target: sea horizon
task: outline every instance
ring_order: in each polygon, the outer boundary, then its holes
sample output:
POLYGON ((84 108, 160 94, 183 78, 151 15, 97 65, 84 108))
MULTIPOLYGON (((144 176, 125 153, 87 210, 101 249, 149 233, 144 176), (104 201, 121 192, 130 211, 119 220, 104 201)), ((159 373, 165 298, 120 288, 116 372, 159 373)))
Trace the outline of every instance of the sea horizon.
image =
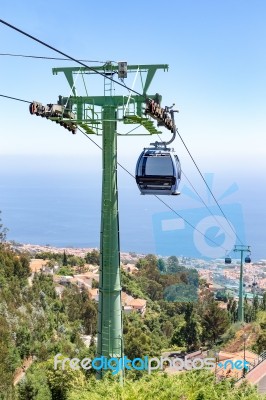
MULTIPOLYGON (((0 207, 2 223, 8 230, 7 239, 22 243, 27 243, 60 247, 93 248, 99 248, 100 242, 101 210, 101 169, 88 170, 84 160, 79 158, 71 157, 62 164, 63 157, 46 158, 34 157, 30 159, 23 157, 10 157, 0 158, 0 207)), ((175 214, 153 196, 141 196, 134 179, 119 168, 118 177, 120 247, 122 252, 136 252, 142 254, 193 256, 186 247, 188 240, 185 235, 168 252, 168 247, 164 248, 154 224, 155 219, 162 218, 166 214, 176 218, 175 214)), ((258 197, 256 203, 248 201, 246 195, 242 196, 241 187, 239 183, 240 190, 222 200, 221 205, 226 208, 231 204, 237 204, 242 207, 247 244, 252 246, 252 256, 254 260, 266 259, 266 249, 264 249, 264 228, 261 217, 264 206, 263 197, 258 197)), ((181 182, 181 196, 164 196, 163 200, 178 213, 185 215, 189 210, 193 210, 193 217, 200 214, 203 207, 201 203, 188 196, 185 189, 186 181, 181 182)), ((219 183, 219 190, 215 187, 220 197, 233 182, 228 181, 219 183)), ((167 240, 166 235, 162 238, 167 240)))

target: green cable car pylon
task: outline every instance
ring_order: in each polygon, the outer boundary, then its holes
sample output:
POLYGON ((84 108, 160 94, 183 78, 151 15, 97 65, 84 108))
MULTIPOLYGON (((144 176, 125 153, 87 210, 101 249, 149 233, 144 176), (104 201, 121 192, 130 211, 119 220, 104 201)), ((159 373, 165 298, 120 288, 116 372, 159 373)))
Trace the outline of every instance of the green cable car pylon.
POLYGON ((243 323, 244 323, 244 299, 243 280, 243 263, 245 260, 245 263, 250 263, 251 261, 250 257, 248 256, 244 258, 244 253, 249 253, 250 255, 250 246, 242 245, 235 245, 234 251, 236 252, 240 252, 241 256, 240 261, 240 269, 239 288, 239 292, 238 313, 238 322, 243 323))
MULTIPOLYGON (((102 66, 92 67, 79 67, 53 68, 53 74, 64 73, 73 93, 68 97, 59 96, 58 105, 49 104, 45 107, 41 103, 33 102, 30 107, 30 113, 43 116, 56 122, 75 133, 78 126, 87 134, 102 135, 102 189, 101 212, 100 255, 99 288, 98 321, 97 350, 97 357, 116 358, 120 359, 124 356, 121 293, 120 255, 117 172, 117 121, 126 124, 137 124, 144 127, 146 134, 157 134, 161 132, 156 129, 149 116, 145 114, 146 98, 160 101, 162 96, 146 94, 157 69, 168 70, 168 65, 133 65, 129 66, 125 63, 114 64, 109 62, 102 66), (78 75, 84 76, 97 74, 97 70, 104 78, 104 96, 77 96, 75 81, 78 75), (130 73, 140 74, 142 82, 142 94, 138 95, 130 93, 125 95, 114 95, 114 76, 123 79, 130 73), (143 76, 147 76, 143 82, 143 76)), ((98 370, 98 378, 102 377, 104 371, 98 370)), ((135 130, 131 128, 131 134, 138 135, 135 130)))

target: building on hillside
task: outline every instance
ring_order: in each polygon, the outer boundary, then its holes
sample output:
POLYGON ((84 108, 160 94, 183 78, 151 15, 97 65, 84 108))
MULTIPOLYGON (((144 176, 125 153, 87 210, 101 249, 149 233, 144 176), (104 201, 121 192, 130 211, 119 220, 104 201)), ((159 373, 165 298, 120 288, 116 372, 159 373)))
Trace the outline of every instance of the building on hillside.
POLYGON ((65 289, 65 287, 59 284, 56 284, 55 287, 55 291, 59 298, 62 299, 62 294, 65 289))
POLYGON ((134 274, 134 273, 138 272, 138 268, 133 264, 128 264, 130 263, 123 265, 122 263, 122 269, 128 273, 130 274, 134 274))
POLYGON ((99 289, 97 288, 93 289, 91 289, 88 291, 90 299, 95 301, 98 302, 99 300, 99 289))
POLYGON ((87 277, 76 275, 74 275, 74 282, 71 283, 76 283, 77 286, 81 289, 86 289, 90 290, 92 287, 92 279, 87 277))
POLYGON ((137 298, 138 299, 134 299, 127 305, 133 308, 132 309, 138 312, 143 316, 144 316, 146 310, 146 306, 147 302, 146 300, 137 298))
POLYGON ((65 287, 69 287, 72 283, 72 281, 73 277, 71 276, 54 276, 53 281, 65 287))
POLYGON ((52 267, 47 266, 49 265, 44 265, 41 270, 41 272, 45 274, 46 275, 54 275, 59 269, 60 268, 58 264, 56 264, 52 267))
POLYGON ((80 337, 83 342, 87 348, 89 348, 91 344, 92 340, 93 340, 96 345, 97 343, 97 336, 87 335, 80 335, 80 337))
POLYGON ((209 291, 214 292, 222 292, 224 293, 226 289, 225 287, 217 284, 209 284, 208 287, 209 291))
POLYGON ((121 293, 121 301, 123 306, 128 306, 129 304, 134 298, 130 295, 123 291, 121 293))
POLYGON ((31 259, 30 262, 30 270, 35 273, 35 272, 39 272, 41 271, 43 267, 45 267, 48 261, 49 260, 39 259, 31 259))
POLYGON ((133 308, 132 307, 128 305, 123 305, 125 306, 122 306, 124 313, 127 314, 131 313, 133 310, 133 308))

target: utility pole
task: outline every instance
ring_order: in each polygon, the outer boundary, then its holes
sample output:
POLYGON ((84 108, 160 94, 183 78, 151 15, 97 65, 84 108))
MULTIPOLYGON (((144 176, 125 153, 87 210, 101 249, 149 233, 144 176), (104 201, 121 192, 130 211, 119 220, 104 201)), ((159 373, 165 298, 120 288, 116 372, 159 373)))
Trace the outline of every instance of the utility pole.
MULTIPOLYGON (((154 127, 152 120, 144 112, 147 98, 161 101, 161 96, 157 94, 151 95, 146 93, 157 70, 161 69, 167 71, 169 66, 165 64, 155 65, 133 65, 129 66, 124 62, 114 64, 108 61, 104 66, 88 67, 79 67, 53 68, 53 74, 64 73, 73 94, 68 97, 59 96, 58 105, 43 107, 41 103, 36 103, 30 110, 32 114, 45 116, 75 133, 76 127, 81 127, 86 134, 102 135, 102 190, 101 213, 100 252, 98 323, 97 348, 97 357, 104 357, 108 359, 114 357, 119 359, 123 358, 123 333, 121 291, 119 226, 118 204, 117 169, 117 122, 142 125, 146 129, 145 133, 139 134, 133 129, 135 135, 139 136, 162 133, 154 127), (84 83, 84 77, 97 75, 101 80, 104 76, 104 96, 88 96, 86 87, 87 96, 77 96, 76 79, 81 75, 84 83), (142 94, 138 95, 126 92, 126 95, 114 95, 114 75, 122 79, 126 78, 128 73, 136 73, 133 85, 139 73, 142 84, 142 94), (57 110, 59 105, 63 106, 63 110, 70 110, 68 115, 63 113, 59 117, 49 114, 44 110, 57 110), (143 74, 147 77, 143 81, 143 74), (73 111, 76 118, 72 117, 73 111)), ((102 378, 104 372, 100 369, 97 374, 98 378, 102 378)), ((129 132, 123 134, 128 136, 129 132)))
MULTIPOLYGON (((238 321, 242 323, 244 322, 244 308, 243 289, 243 262, 244 258, 243 254, 246 252, 250 253, 250 246, 240 245, 235 245, 234 251, 236 252, 240 252, 241 253, 240 270, 239 289, 239 293, 238 312, 238 321)), ((247 261, 248 262, 250 262, 250 258, 248 256, 247 261)))

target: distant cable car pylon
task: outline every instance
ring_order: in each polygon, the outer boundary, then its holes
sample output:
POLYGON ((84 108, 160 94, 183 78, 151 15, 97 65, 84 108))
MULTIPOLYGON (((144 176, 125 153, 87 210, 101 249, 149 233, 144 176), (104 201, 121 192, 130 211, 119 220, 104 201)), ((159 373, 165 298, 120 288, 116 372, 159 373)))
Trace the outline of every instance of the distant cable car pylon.
MULTIPOLYGON (((243 291, 244 293, 243 286, 243 254, 246 252, 251 253, 250 248, 250 246, 240 245, 235 245, 234 251, 236 252, 240 252, 241 254, 240 269, 239 288, 239 293, 238 312, 238 321, 242 323, 244 322, 244 310, 243 291)), ((246 256, 248 257, 245 257, 245 262, 249 263, 252 261, 251 260, 250 256, 246 256)))

